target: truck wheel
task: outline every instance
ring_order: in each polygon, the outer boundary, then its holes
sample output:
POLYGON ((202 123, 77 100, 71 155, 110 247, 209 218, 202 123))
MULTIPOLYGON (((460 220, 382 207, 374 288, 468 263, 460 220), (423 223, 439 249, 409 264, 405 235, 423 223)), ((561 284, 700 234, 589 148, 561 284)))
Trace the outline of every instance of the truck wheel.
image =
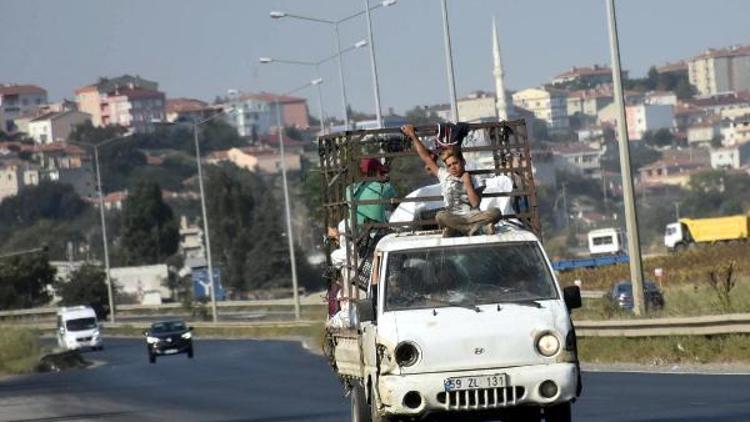
POLYGON ((679 254, 687 250, 687 246, 683 243, 677 243, 674 247, 674 252, 675 254, 679 254))
POLYGON ((360 383, 355 383, 350 394, 351 400, 351 422, 371 422, 370 415, 370 410, 366 400, 364 389, 360 383))
POLYGON ((190 347, 187 351, 187 356, 189 359, 193 359, 194 355, 194 352, 192 347, 190 347))
POLYGON ((520 406, 509 410, 505 414, 504 418, 501 418, 502 422, 541 422, 541 412, 539 407, 533 406, 532 407, 526 406, 520 406))
POLYGON ((149 360, 149 363, 153 364, 156 363, 156 358, 155 354, 151 353, 150 352, 148 356, 149 360))
POLYGON ((548 407, 544 409, 545 422, 572 422, 572 416, 571 405, 569 401, 564 403, 548 407))

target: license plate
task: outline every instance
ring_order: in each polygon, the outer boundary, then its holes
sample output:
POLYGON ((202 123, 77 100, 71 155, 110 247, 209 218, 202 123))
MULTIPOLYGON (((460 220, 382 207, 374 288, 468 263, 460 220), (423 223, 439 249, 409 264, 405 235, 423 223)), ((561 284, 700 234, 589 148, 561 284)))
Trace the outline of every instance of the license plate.
POLYGON ((483 375, 447 378, 444 382, 445 391, 471 390, 475 389, 496 388, 505 387, 507 374, 490 374, 488 375, 483 375))
POLYGON ((176 349, 167 349, 166 351, 165 349, 165 354, 174 354, 178 352, 178 350, 176 349))

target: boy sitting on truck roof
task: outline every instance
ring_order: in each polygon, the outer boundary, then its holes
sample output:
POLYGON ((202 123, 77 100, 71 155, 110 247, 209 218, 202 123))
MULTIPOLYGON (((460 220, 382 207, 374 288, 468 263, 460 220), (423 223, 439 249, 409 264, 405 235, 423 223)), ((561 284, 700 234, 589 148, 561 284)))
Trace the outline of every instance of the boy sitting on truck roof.
POLYGON ((436 218, 438 225, 442 228, 445 238, 460 234, 472 236, 484 228, 485 234, 494 234, 494 226, 500 219, 502 214, 498 208, 490 208, 485 211, 480 211, 479 207, 481 200, 480 194, 475 187, 472 176, 465 169, 465 161, 458 147, 445 149, 440 153, 440 157, 447 168, 441 168, 417 136, 413 125, 408 124, 400 127, 405 136, 411 140, 416 152, 425 164, 428 171, 439 179, 444 200, 445 210, 437 213, 436 218))

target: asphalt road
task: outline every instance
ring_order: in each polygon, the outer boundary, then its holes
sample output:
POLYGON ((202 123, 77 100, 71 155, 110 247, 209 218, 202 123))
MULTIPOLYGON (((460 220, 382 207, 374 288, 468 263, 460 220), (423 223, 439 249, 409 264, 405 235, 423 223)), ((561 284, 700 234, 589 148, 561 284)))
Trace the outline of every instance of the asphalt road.
MULTIPOLYGON (((195 359, 190 360, 184 355, 160 358, 155 365, 149 365, 142 340, 107 339, 104 352, 86 353, 87 358, 102 362, 97 367, 81 370, 14 377, 0 380, 0 421, 197 421, 226 422, 347 421, 349 412, 348 400, 342 396, 342 390, 323 359, 307 352, 296 342, 224 341, 197 341, 195 359)), ((605 373, 584 373, 584 395, 574 406, 575 421, 659 422, 750 421, 750 376, 680 375, 605 373)))

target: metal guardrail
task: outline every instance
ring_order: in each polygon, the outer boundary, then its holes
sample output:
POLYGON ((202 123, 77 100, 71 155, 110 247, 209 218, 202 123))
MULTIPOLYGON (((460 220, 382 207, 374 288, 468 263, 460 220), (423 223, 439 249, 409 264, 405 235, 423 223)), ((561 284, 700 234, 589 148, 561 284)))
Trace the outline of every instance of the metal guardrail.
POLYGON ((674 318, 644 319, 601 321, 574 321, 577 337, 648 337, 735 334, 745 334, 750 333, 750 313, 730 314, 694 317, 674 318))
MULTIPOLYGON (((215 328, 219 329, 232 328, 257 328, 270 327, 279 328, 308 326, 322 323, 322 321, 316 320, 301 320, 299 321, 263 321, 247 322, 243 321, 233 322, 223 322, 215 323, 203 321, 188 321, 187 325, 197 328, 215 328)), ((145 329, 150 326, 150 322, 140 321, 134 322, 120 322, 116 323, 104 322, 101 323, 105 336, 108 328, 118 329, 123 328, 145 329)), ((55 330, 55 322, 22 322, 6 324, 8 326, 18 326, 46 330, 44 329, 55 330)))
MULTIPOLYGON (((673 318, 641 319, 591 321, 574 321, 577 337, 651 337, 705 335, 738 334, 750 334, 750 313, 673 318)), ((226 328, 233 327, 237 328, 254 327, 290 327, 316 324, 322 322, 317 320, 295 321, 238 321, 234 322, 224 321, 217 324, 209 322, 190 322, 195 328, 226 328)), ((54 321, 30 321, 6 321, 6 323, 42 329, 54 329, 54 321)), ((132 322, 110 323, 103 324, 105 330, 109 327, 117 328, 124 327, 146 328, 149 322, 133 321, 132 322)), ((34 310, 6 311, 0 315, 20 315, 25 316, 37 314, 45 315, 46 310, 34 310)), ((233 306, 248 306, 248 302, 233 302, 233 306)), ((258 301, 249 302, 261 306, 258 301)))
MULTIPOLYGON (((218 302, 216 307, 223 308, 248 307, 285 306, 293 306, 293 300, 291 299, 273 300, 228 301, 218 302)), ((57 307, 41 307, 37 308, 4 311, 0 311, 0 318, 24 316, 54 316, 59 308, 57 307)), ((165 303, 158 305, 150 305, 130 304, 116 305, 117 311, 154 311, 180 309, 184 308, 182 303, 165 303)), ((320 303, 308 304, 302 304, 302 306, 325 306, 321 298, 320 303)))

